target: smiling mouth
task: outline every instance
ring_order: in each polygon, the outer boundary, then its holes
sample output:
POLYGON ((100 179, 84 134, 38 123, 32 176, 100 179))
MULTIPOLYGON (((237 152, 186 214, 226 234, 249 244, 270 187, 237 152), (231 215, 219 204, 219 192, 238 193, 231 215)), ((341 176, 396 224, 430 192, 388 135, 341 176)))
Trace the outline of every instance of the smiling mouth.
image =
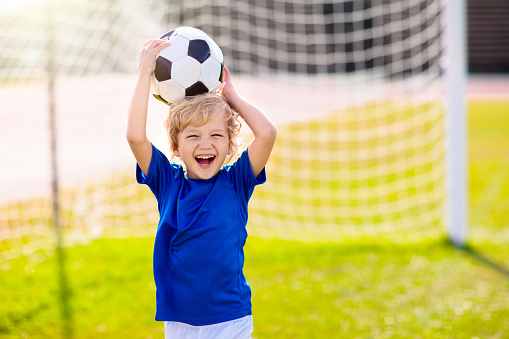
POLYGON ((200 166, 203 167, 207 167, 211 165, 214 161, 216 157, 213 155, 208 155, 204 156, 196 156, 195 159, 200 166))

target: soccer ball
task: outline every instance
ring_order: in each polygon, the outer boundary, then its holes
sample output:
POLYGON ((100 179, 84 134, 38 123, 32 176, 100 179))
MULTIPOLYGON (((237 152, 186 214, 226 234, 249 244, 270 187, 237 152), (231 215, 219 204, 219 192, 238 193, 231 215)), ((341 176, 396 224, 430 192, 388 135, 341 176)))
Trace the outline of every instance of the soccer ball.
POLYGON ((193 96, 214 91, 220 88, 223 77, 223 55, 221 50, 217 44, 204 32, 198 29, 191 27, 179 27, 161 36, 161 38, 168 37, 172 44, 164 49, 157 55, 155 71, 152 78, 151 87, 152 94, 158 99, 167 104, 172 103, 186 96, 193 96))

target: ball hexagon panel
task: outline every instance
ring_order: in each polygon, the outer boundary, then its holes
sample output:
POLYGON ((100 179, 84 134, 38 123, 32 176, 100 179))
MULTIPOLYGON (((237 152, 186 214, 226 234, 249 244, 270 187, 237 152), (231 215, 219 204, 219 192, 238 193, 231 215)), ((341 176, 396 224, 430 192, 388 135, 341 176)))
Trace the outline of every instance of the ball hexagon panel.
POLYGON ((202 66, 197 60, 191 57, 187 56, 177 60, 173 63, 171 79, 181 86, 186 88, 194 84, 199 79, 201 74, 202 66))
POLYGON ((196 28, 184 26, 177 28, 177 34, 180 36, 187 38, 188 40, 201 39, 205 40, 208 35, 204 32, 196 28))
POLYGON ((182 57, 186 56, 189 48, 189 40, 183 37, 178 36, 174 36, 169 40, 171 40, 171 44, 160 52, 159 55, 171 61, 174 61, 182 57))
POLYGON ((186 93, 185 88, 184 88, 173 81, 172 80, 168 80, 159 83, 159 89, 160 93, 164 93, 164 97, 163 100, 170 103, 185 97, 186 93))
POLYGON ((208 58, 202 65, 202 70, 201 75, 199 80, 208 88, 213 91, 217 84, 222 85, 217 74, 221 74, 221 65, 216 60, 212 58, 208 58))
POLYGON ((211 54, 210 48, 208 43, 204 40, 199 39, 199 40, 189 40, 188 56, 192 57, 199 61, 201 63, 203 63, 211 54))
POLYGON ((217 90, 221 87, 222 83, 220 82, 218 82, 214 87, 210 88, 209 87, 209 92, 213 92, 217 90))

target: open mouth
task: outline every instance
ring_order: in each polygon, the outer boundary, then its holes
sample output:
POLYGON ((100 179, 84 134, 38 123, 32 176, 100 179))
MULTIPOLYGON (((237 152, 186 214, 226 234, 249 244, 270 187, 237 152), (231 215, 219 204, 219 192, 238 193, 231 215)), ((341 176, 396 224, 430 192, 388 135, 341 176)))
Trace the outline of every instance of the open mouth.
POLYGON ((215 160, 215 156, 213 155, 199 155, 201 156, 196 156, 195 159, 197 162, 201 167, 207 167, 211 165, 214 161, 215 160))

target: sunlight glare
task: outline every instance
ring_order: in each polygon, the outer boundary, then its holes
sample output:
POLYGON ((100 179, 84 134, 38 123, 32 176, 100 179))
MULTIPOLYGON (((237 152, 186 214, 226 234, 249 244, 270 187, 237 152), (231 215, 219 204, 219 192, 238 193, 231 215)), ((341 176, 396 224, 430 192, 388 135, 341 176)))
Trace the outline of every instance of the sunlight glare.
POLYGON ((8 14, 23 14, 23 10, 24 11, 32 9, 34 5, 42 4, 46 4, 49 0, 18 0, 14 1, 10 0, 0 0, 1 14, 5 15, 8 14))

